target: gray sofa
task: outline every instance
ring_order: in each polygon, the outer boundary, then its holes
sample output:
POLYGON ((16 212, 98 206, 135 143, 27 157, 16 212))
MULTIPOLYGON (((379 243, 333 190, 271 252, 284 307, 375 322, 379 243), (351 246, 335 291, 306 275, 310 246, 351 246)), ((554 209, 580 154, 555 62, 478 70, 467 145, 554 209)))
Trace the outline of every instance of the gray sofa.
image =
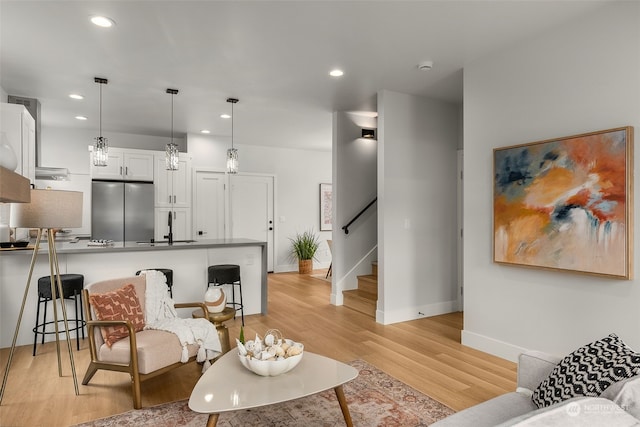
POLYGON ((513 426, 523 427, 544 426, 612 426, 640 426, 640 375, 613 384, 598 397, 585 397, 573 398, 539 410, 531 398, 533 392, 543 380, 548 377, 556 365, 562 359, 542 352, 527 352, 520 355, 518 362, 517 383, 516 391, 502 395, 454 414, 432 425, 432 427, 488 427, 498 426, 502 427, 513 426))

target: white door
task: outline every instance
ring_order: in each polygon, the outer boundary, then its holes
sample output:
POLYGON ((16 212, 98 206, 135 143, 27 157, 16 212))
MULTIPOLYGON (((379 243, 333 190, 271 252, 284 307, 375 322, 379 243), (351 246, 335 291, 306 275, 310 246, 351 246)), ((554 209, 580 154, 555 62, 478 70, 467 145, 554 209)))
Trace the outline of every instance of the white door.
POLYGON ((267 242, 267 265, 268 271, 273 271, 274 263, 273 259, 274 247, 274 177, 270 176, 237 174, 229 176, 230 184, 230 204, 231 238, 245 238, 267 242))
POLYGON ((224 228, 225 199, 224 190, 225 174, 220 172, 202 171, 196 171, 195 176, 194 205, 195 214, 194 219, 194 231, 193 236, 195 240, 217 239, 221 239, 225 237, 224 228))

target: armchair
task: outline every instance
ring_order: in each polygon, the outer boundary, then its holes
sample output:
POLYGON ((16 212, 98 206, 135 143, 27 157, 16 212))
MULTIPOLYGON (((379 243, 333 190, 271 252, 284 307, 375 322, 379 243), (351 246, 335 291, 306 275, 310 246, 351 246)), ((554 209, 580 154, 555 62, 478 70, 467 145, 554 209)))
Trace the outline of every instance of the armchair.
MULTIPOLYGON (((120 289, 126 285, 132 284, 139 301, 143 314, 145 305, 146 275, 100 281, 89 285, 83 290, 83 299, 88 330, 90 356, 91 360, 81 384, 87 385, 99 369, 124 372, 129 373, 132 383, 133 404, 135 409, 141 409, 141 382, 176 368, 185 365, 181 362, 183 347, 175 334, 160 330, 136 330, 131 320, 97 320, 95 309, 91 304, 91 294, 102 294, 120 289), (128 331, 128 336, 113 342, 111 346, 106 343, 101 332, 101 327, 124 326, 128 331)), ((208 312, 204 303, 176 303, 174 308, 201 308, 205 317, 208 312)), ((188 345, 189 363, 195 363, 198 350, 198 345, 188 345)))

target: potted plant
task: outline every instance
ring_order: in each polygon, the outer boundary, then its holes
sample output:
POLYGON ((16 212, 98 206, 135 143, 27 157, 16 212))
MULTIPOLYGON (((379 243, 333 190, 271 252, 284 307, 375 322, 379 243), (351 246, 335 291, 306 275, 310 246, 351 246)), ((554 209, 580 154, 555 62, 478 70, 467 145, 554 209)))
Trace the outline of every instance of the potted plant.
POLYGON ((313 268, 313 260, 320 244, 317 235, 312 231, 306 231, 301 234, 297 233, 295 237, 288 239, 292 242, 291 257, 298 260, 300 274, 309 274, 313 268))

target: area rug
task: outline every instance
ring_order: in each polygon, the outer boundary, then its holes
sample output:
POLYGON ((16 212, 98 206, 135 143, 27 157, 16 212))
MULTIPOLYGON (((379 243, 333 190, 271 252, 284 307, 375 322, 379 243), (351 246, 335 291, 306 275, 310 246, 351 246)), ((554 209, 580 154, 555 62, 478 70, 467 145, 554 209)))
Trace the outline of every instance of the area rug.
MULTIPOLYGON (((427 426, 453 413, 451 409, 361 360, 348 363, 359 371, 359 377, 343 386, 346 398, 354 425, 360 427, 382 426, 389 427, 427 426)), ((270 426, 285 427, 333 427, 345 424, 334 390, 329 390, 321 393, 292 401, 254 409, 223 413, 219 417, 217 426, 222 427, 270 426)), ((114 416, 78 425, 77 427, 153 426, 172 427, 180 426, 205 427, 209 416, 191 411, 188 406, 188 399, 139 410, 134 410, 114 416)))

